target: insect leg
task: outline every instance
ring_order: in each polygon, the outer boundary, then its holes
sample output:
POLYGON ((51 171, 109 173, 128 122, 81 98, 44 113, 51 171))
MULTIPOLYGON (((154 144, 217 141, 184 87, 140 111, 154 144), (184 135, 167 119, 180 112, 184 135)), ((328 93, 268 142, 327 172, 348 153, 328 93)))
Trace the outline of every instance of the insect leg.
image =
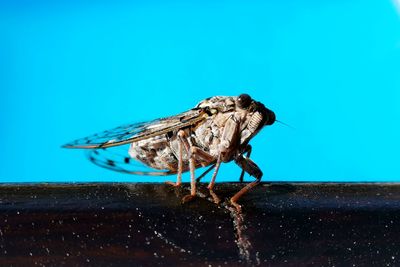
MULTIPOLYGON (((178 132, 178 136, 181 140, 188 152, 189 158, 189 166, 191 181, 191 194, 184 197, 182 202, 186 202, 192 199, 196 194, 196 187, 195 170, 196 166, 195 159, 203 166, 207 166, 215 162, 215 158, 212 155, 198 147, 193 145, 185 132, 183 130, 178 132)), ((203 173, 200 177, 204 176, 210 169, 203 173)), ((214 200, 219 198, 216 198, 213 196, 214 200)))
MULTIPOLYGON (((207 152, 198 147, 192 146, 191 149, 192 154, 193 158, 195 155, 196 159, 200 159, 206 166, 215 161, 215 158, 207 152)), ((215 169, 210 183, 208 186, 209 192, 210 190, 210 195, 212 196, 215 203, 217 204, 221 201, 220 200, 216 194, 214 193, 213 188, 215 183, 215 179, 219 169, 221 162, 221 157, 218 157, 217 161, 213 166, 215 165, 215 169)))
POLYGON ((210 172, 215 166, 215 164, 210 165, 212 166, 208 166, 210 167, 201 174, 201 175, 196 178, 196 182, 200 182, 202 178, 210 172))
POLYGON ((250 159, 245 157, 241 155, 235 159, 235 163, 238 165, 246 172, 250 175, 254 177, 255 177, 256 181, 254 181, 248 184, 244 187, 231 198, 231 204, 236 207, 237 210, 240 211, 241 207, 237 202, 240 198, 240 197, 246 193, 252 188, 256 186, 260 181, 263 174, 259 167, 250 159))
POLYGON ((221 162, 221 157, 219 156, 215 165, 215 169, 213 175, 209 184, 208 187, 211 196, 212 196, 215 203, 218 204, 220 201, 219 197, 214 193, 213 188, 215 184, 216 175, 217 175, 221 162))
POLYGON ((197 156, 196 158, 201 160, 201 164, 203 167, 208 166, 211 162, 215 161, 215 159, 212 155, 198 147, 194 146, 192 146, 192 153, 196 155, 197 156))
MULTIPOLYGON (((252 150, 252 146, 248 144, 243 152, 243 154, 247 153, 246 158, 250 158, 250 157, 252 150)), ((242 170, 241 174, 239 178, 239 182, 242 183, 243 181, 244 176, 245 172, 243 169, 242 170)))
POLYGON ((183 164, 183 142, 181 138, 179 136, 178 141, 178 163, 177 176, 176 183, 174 183, 170 181, 166 181, 166 183, 171 185, 175 187, 179 187, 181 184, 182 180, 183 164))
POLYGON ((239 120, 235 116, 231 116, 225 124, 221 139, 221 144, 220 144, 218 156, 214 172, 208 187, 210 194, 213 198, 215 203, 218 204, 220 200, 213 190, 215 183, 215 181, 220 165, 222 161, 226 162, 231 160, 232 154, 235 150, 236 145, 239 140, 239 128, 240 130, 239 120))
POLYGON ((196 195, 196 191, 195 170, 195 161, 193 155, 193 150, 194 152, 193 146, 188 138, 187 134, 182 130, 181 129, 178 133, 178 139, 179 137, 181 143, 184 145, 187 152, 189 156, 189 166, 191 182, 191 189, 190 194, 183 197, 182 202, 184 203, 189 201, 193 199, 196 195))

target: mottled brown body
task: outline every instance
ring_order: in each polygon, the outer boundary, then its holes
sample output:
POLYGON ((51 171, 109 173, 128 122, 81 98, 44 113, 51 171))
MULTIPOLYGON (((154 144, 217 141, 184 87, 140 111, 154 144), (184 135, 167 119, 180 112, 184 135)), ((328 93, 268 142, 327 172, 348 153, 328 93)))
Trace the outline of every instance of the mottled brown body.
MULTIPOLYGON (((196 108, 210 108, 212 115, 208 117, 204 120, 183 129, 190 139, 193 145, 198 147, 209 153, 213 157, 213 161, 206 161, 196 160, 196 167, 205 166, 215 163, 219 155, 223 131, 228 121, 233 120, 239 121, 240 132, 236 134, 235 138, 231 137, 225 137, 224 142, 229 141, 228 147, 230 151, 234 151, 247 141, 254 133, 261 121, 257 113, 248 112, 247 110, 236 108, 235 104, 237 97, 222 97, 218 96, 203 101, 198 104, 196 108), (250 121, 252 121, 252 125, 248 126, 250 121)), ((130 156, 155 169, 175 171, 177 170, 179 154, 178 147, 179 142, 177 135, 178 129, 162 135, 132 143, 129 150, 130 156)), ((188 163, 189 157, 188 153, 184 150, 183 155, 184 166, 183 170, 188 172, 188 163)), ((234 158, 232 153, 224 159, 226 163, 234 158)))
POLYGON ((94 155, 89 158, 97 164, 111 169, 134 174, 151 174, 135 171, 128 171, 122 163, 129 164, 130 160, 126 156, 122 160, 109 157, 98 158, 100 154, 97 149, 106 149, 124 144, 130 144, 129 151, 129 156, 156 170, 164 170, 164 172, 153 172, 152 175, 177 174, 177 182, 172 184, 176 186, 181 185, 181 172, 190 171, 191 177, 191 194, 185 198, 187 200, 195 196, 195 177, 194 170, 199 167, 216 166, 209 186, 210 192, 216 202, 220 201, 212 190, 219 167, 222 162, 228 162, 233 160, 243 169, 241 180, 245 171, 256 178, 255 182, 249 184, 230 199, 235 206, 240 207, 236 203, 237 199, 260 181, 262 173, 256 164, 248 158, 252 147, 247 143, 266 125, 271 125, 275 120, 275 114, 259 102, 255 101, 248 95, 243 94, 238 97, 224 96, 216 96, 203 100, 194 108, 178 115, 145 123, 123 126, 102 133, 78 140, 65 146, 72 148, 95 148, 94 155))

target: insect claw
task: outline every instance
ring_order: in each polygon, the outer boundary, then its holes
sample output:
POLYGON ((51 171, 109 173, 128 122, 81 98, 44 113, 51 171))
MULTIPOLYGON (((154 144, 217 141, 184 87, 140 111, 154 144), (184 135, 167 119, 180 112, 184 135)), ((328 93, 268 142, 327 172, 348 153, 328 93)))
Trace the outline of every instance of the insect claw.
POLYGON ((173 187, 180 187, 181 185, 181 183, 177 183, 170 181, 165 181, 165 183, 173 187))
POLYGON ((241 205, 236 202, 235 202, 231 197, 230 202, 236 209, 238 213, 241 213, 241 205))
POLYGON ((212 197, 215 204, 219 204, 221 201, 220 199, 211 188, 209 191, 209 192, 212 197))

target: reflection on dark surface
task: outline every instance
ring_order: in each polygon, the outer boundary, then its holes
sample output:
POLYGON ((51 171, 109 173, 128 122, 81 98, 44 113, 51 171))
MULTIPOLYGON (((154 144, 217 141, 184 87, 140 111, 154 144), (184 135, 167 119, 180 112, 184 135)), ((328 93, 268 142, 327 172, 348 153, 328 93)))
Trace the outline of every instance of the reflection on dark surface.
MULTIPOLYGON (((242 214, 233 211, 226 202, 218 206, 207 200, 206 187, 200 198, 183 205, 180 200, 186 189, 174 189, 164 184, 113 184, 51 185, 0 185, 0 266, 31 266, 35 264, 49 266, 152 266, 156 265, 185 266, 191 264, 195 266, 235 266, 246 265, 281 266, 398 266, 400 247, 400 185, 360 184, 263 184, 241 199, 242 214)), ((220 197, 229 198, 242 186, 238 184, 219 184, 216 189, 220 197)))

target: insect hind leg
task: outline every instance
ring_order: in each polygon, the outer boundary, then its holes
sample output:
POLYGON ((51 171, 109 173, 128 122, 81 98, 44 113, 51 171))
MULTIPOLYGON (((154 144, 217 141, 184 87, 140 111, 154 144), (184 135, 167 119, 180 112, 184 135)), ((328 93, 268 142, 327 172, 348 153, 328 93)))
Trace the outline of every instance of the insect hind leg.
MULTIPOLYGON (((206 174, 215 166, 219 166, 218 161, 215 164, 215 158, 207 152, 196 146, 192 144, 192 143, 186 132, 183 130, 181 130, 177 133, 179 141, 179 148, 178 146, 179 153, 178 160, 177 181, 176 183, 170 182, 165 182, 174 186, 181 186, 181 178, 183 166, 183 149, 185 149, 189 157, 190 184, 191 182, 190 194, 183 197, 182 202, 184 203, 189 201, 193 199, 196 195, 196 180, 195 175, 196 163, 195 158, 205 167, 211 165, 203 174, 199 176, 199 180, 206 174)), ((218 203, 219 201, 218 197, 214 194, 212 194, 212 190, 210 188, 210 192, 213 197, 215 202, 218 203)))
POLYGON ((178 167, 177 184, 181 185, 181 180, 183 161, 183 148, 185 148, 189 156, 189 166, 191 182, 191 187, 190 194, 183 197, 182 202, 184 203, 189 201, 193 199, 196 195, 196 191, 195 170, 195 163, 193 155, 193 146, 188 138, 188 137, 184 130, 180 130, 177 134, 178 135, 179 143, 179 152, 178 167))
POLYGON ((193 148, 189 142, 188 141, 190 149, 189 150, 189 161, 190 179, 190 186, 191 184, 190 190, 190 194, 187 195, 182 198, 182 203, 185 203, 191 201, 196 195, 196 190, 195 171, 195 161, 193 155, 193 148))
POLYGON ((215 167, 213 175, 211 180, 208 186, 209 191, 215 203, 218 204, 220 201, 219 197, 214 193, 213 189, 215 181, 216 176, 218 172, 220 164, 221 164, 221 157, 218 157, 216 162, 215 162, 215 158, 207 152, 198 147, 192 146, 191 149, 191 157, 196 156, 196 158, 201 160, 206 166, 213 162, 214 162, 199 178, 200 178, 207 173, 213 168, 215 167))
POLYGON ((184 143, 181 137, 179 137, 183 134, 180 131, 178 134, 178 165, 176 182, 168 181, 164 182, 175 187, 180 187, 182 182, 183 163, 183 149, 184 143))

